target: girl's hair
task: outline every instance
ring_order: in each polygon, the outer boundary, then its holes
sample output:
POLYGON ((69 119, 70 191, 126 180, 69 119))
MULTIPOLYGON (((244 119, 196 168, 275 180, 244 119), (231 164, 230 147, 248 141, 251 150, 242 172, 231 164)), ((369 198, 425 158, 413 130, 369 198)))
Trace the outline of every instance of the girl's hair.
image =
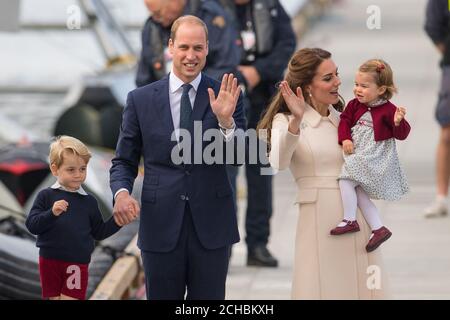
MULTIPOLYGON (((296 88, 300 87, 306 102, 310 105, 312 105, 311 100, 307 91, 306 87, 311 84, 319 66, 324 60, 331 58, 331 53, 325 50, 318 48, 304 48, 294 53, 289 62, 285 79, 293 92, 296 92, 296 88)), ((264 112, 260 121, 257 126, 258 134, 260 129, 267 129, 267 138, 268 151, 270 151, 270 142, 273 119, 277 113, 291 114, 284 100, 280 91, 278 91, 272 99, 269 105, 264 112)), ((344 101, 341 96, 337 104, 332 105, 339 111, 342 111, 344 106, 344 101)))
POLYGON ((55 138, 55 140, 50 144, 49 161, 50 165, 54 164, 58 168, 62 165, 63 161, 64 153, 74 154, 82 158, 87 164, 91 158, 91 154, 85 144, 84 144, 79 140, 73 137, 67 136, 62 135, 55 138))
POLYGON ((380 96, 380 98, 388 100, 392 98, 393 94, 397 92, 396 86, 394 85, 392 69, 388 63, 381 59, 370 59, 364 63, 359 67, 359 71, 365 73, 371 73, 378 87, 385 86, 386 88, 385 92, 380 96))

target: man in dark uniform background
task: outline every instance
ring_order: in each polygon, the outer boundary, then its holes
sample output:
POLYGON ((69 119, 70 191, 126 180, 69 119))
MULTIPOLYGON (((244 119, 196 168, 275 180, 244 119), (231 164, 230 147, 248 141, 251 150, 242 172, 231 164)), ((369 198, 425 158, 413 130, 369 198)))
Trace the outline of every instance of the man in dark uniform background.
MULTIPOLYGON (((238 69, 238 78, 243 80, 245 88, 248 128, 255 129, 263 111, 267 107, 272 96, 276 90, 276 83, 283 79, 283 74, 288 62, 296 47, 296 38, 291 25, 291 20, 278 0, 234 0, 235 8, 235 22, 240 32, 240 39, 242 43, 243 54, 238 69)), ((278 262, 267 249, 267 245, 270 233, 270 220, 272 213, 272 175, 261 175, 261 168, 268 166, 263 163, 251 164, 247 162, 245 167, 247 184, 246 237, 246 242, 248 250, 247 265, 276 267, 278 262)), ((237 167, 228 166, 229 175, 236 190, 237 167)), ((255 152, 255 148, 249 147, 250 152, 255 152)))
POLYGON ((215 79, 220 79, 224 73, 231 72, 235 72, 240 60, 240 51, 236 44, 237 31, 231 22, 232 16, 222 7, 218 1, 212 0, 143 0, 151 13, 151 15, 145 23, 142 33, 142 49, 136 79, 136 85, 140 87, 158 80, 170 72, 171 68, 171 58, 167 46, 171 27, 173 22, 182 15, 191 14, 196 16, 203 20, 207 26, 209 34, 209 52, 206 65, 204 72, 215 79))

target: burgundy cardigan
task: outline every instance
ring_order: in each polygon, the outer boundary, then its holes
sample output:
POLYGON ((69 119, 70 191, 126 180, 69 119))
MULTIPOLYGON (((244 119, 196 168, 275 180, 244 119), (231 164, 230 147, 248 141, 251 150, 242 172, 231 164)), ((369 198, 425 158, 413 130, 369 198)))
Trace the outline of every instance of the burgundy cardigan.
POLYGON ((374 107, 370 107, 360 102, 355 98, 349 102, 347 106, 341 114, 340 118, 341 118, 338 129, 338 141, 341 145, 343 140, 352 140, 351 133, 351 129, 365 112, 370 111, 373 122, 375 142, 389 139, 394 137, 399 140, 403 140, 406 139, 411 129, 409 123, 404 119, 400 122, 399 126, 395 126, 394 121, 394 115, 397 107, 388 101, 381 105, 374 107))

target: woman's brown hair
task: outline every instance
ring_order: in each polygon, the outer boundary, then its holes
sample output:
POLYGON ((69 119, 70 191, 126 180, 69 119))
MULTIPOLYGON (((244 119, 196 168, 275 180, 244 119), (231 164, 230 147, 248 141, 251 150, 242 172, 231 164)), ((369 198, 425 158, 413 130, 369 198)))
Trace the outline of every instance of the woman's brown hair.
MULTIPOLYGON (((307 92, 306 87, 311 84, 319 66, 324 60, 331 58, 331 53, 325 50, 318 48, 304 48, 294 53, 289 62, 285 79, 293 92, 296 92, 296 88, 300 87, 306 102, 310 105, 312 105, 311 100, 307 92)), ((282 96, 280 91, 278 91, 271 101, 269 105, 264 112, 260 121, 257 126, 258 136, 260 129, 267 129, 267 138, 268 151, 270 151, 270 142, 273 119, 277 113, 291 114, 282 96)), ((344 107, 344 101, 341 96, 339 102, 333 105, 337 111, 342 111, 344 107)))

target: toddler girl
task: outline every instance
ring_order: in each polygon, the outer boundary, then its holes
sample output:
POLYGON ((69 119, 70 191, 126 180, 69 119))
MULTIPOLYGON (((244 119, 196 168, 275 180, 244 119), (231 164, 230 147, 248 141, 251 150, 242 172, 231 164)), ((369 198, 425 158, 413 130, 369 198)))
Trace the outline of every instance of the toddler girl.
POLYGON ((396 91, 393 81, 393 74, 391 68, 385 61, 378 59, 371 59, 360 66, 355 78, 354 94, 356 98, 349 102, 341 115, 341 119, 338 129, 338 142, 343 145, 344 157, 344 163, 339 179, 339 185, 343 202, 344 212, 344 220, 329 232, 332 236, 359 231, 359 226, 356 220, 356 211, 358 205, 372 230, 372 234, 366 247, 367 252, 371 252, 389 238, 392 234, 382 223, 377 209, 371 199, 397 200, 408 191, 407 181, 400 165, 397 153, 395 139, 402 140, 406 139, 410 131, 410 126, 404 118, 406 112, 405 108, 393 105, 389 100, 396 91))

